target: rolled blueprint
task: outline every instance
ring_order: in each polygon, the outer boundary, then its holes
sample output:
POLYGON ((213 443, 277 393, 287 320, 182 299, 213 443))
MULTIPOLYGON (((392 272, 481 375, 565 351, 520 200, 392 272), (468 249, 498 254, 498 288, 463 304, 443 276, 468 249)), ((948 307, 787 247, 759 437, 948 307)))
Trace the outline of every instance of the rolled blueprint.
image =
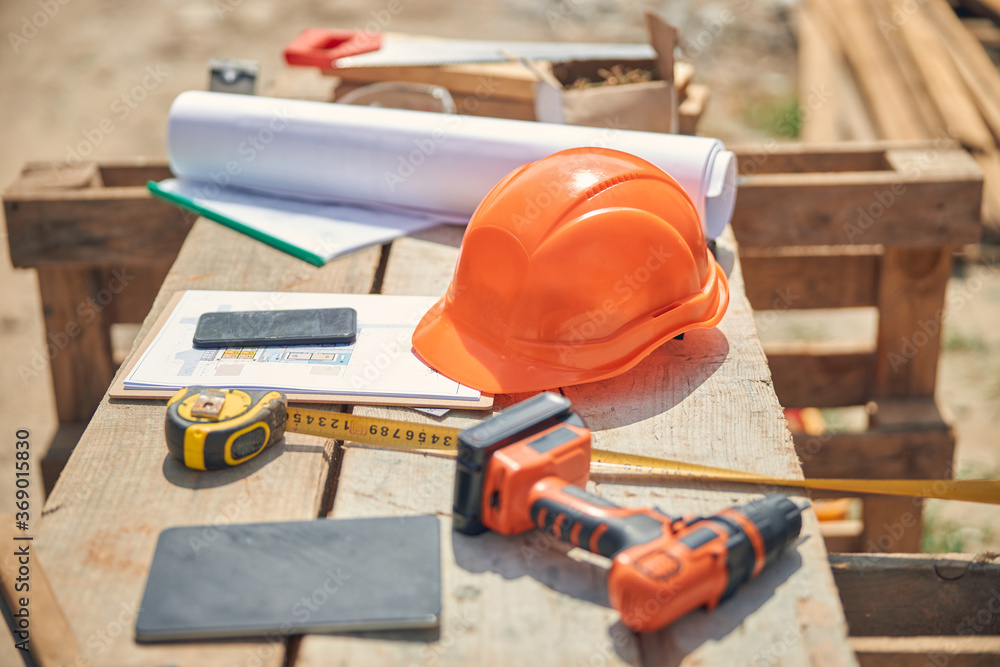
POLYGON ((635 154, 662 168, 683 186, 696 205, 710 239, 719 235, 731 219, 736 193, 736 159, 717 139, 624 130, 613 127, 597 128, 206 92, 188 91, 177 97, 169 113, 168 146, 171 168, 177 177, 204 182, 206 190, 230 186, 292 198, 406 208, 435 212, 448 219, 467 219, 486 195, 508 172, 565 148, 588 146, 606 147, 635 154))

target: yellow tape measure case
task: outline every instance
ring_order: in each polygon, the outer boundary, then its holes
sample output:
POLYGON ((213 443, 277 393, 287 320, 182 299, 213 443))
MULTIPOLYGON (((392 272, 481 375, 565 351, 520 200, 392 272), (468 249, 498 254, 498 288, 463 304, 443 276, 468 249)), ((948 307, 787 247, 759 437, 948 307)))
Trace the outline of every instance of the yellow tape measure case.
POLYGON ((287 412, 283 395, 276 391, 248 391, 191 387, 178 391, 168 402, 165 427, 167 444, 171 455, 184 462, 187 467, 199 470, 219 469, 237 465, 257 455, 267 446, 283 437, 287 416, 287 412))

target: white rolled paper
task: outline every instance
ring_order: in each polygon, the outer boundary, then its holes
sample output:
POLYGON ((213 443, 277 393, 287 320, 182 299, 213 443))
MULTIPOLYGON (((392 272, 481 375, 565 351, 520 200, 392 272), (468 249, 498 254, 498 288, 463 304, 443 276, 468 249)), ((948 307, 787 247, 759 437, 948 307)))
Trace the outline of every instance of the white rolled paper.
POLYGON ((182 93, 170 108, 168 142, 171 169, 177 177, 260 191, 286 197, 422 209, 457 219, 467 219, 485 196, 510 170, 570 147, 599 146, 625 151, 646 159, 666 171, 683 186, 696 205, 710 239, 719 236, 731 218, 736 194, 736 159, 718 139, 456 115, 195 91, 182 93))

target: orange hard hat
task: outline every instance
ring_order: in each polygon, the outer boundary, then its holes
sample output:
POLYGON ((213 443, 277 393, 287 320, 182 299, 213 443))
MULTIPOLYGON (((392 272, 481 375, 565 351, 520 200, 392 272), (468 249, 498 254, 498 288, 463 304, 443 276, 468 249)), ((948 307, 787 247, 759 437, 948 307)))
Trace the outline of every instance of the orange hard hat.
POLYGON ((507 393, 534 391, 598 380, 626 372, 662 343, 690 329, 715 327, 726 311, 729 295, 725 275, 706 246, 702 225, 691 199, 674 179, 651 163, 624 152, 598 148, 577 148, 561 151, 511 172, 486 196, 473 215, 464 236, 454 276, 445 296, 424 315, 411 339, 416 352, 428 365, 458 382, 486 392, 507 393))

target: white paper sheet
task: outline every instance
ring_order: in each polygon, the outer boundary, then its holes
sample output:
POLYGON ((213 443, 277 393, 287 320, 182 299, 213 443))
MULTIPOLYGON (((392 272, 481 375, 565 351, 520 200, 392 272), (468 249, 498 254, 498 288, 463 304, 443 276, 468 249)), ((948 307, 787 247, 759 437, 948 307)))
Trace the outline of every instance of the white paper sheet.
POLYGON ((192 202, 202 209, 213 212, 218 221, 228 224, 227 220, 254 229, 271 239, 297 247, 323 261, 372 245, 387 243, 396 237, 455 220, 448 217, 417 211, 369 208, 352 205, 327 203, 269 196, 231 187, 219 188, 209 182, 169 179, 157 184, 162 191, 192 202))
POLYGON ((274 389, 295 393, 343 393, 379 396, 479 400, 480 392, 453 381, 429 368, 413 355, 410 340, 417 321, 436 302, 436 297, 268 292, 189 291, 182 298, 164 326, 124 381, 125 389, 177 389, 193 385, 247 389, 274 389), (357 311, 359 331, 355 344, 339 345, 218 349, 194 349, 192 339, 198 318, 204 312, 280 309, 322 308, 327 307, 352 307, 357 311))
POLYGON ((632 131, 619 127, 597 128, 215 93, 189 90, 176 99, 170 111, 168 141, 171 168, 178 177, 307 200, 409 208, 435 212, 455 218, 468 218, 484 197, 509 171, 563 149, 580 146, 601 146, 630 152, 663 168, 683 186, 696 205, 711 239, 720 234, 731 218, 736 192, 736 159, 717 139, 632 131))

